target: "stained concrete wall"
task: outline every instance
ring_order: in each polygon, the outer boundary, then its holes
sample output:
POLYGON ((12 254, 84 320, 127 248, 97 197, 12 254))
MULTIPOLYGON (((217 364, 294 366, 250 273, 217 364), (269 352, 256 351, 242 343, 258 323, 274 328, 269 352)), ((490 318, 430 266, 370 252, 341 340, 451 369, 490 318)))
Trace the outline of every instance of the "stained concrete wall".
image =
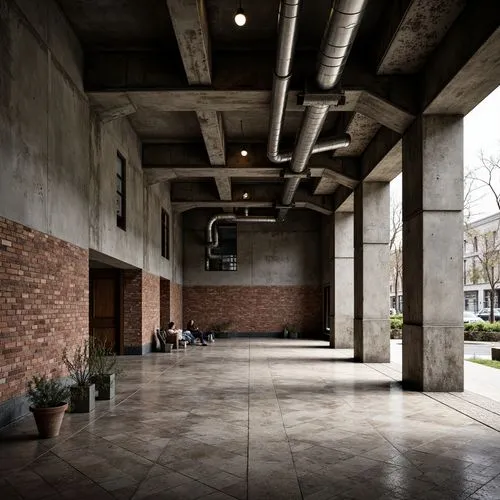
POLYGON ((57 6, 51 2, 19 2, 20 7, 11 0, 6 0, 0 6, 0 214, 9 219, 83 247, 88 247, 89 234, 88 230, 89 140, 89 110, 81 79, 82 53, 77 41, 57 6))
POLYGON ((239 223, 237 231, 238 261, 238 270, 234 272, 205 271, 205 233, 207 221, 213 214, 206 211, 193 210, 184 214, 184 286, 264 286, 287 285, 313 285, 317 286, 321 284, 321 216, 309 211, 292 211, 285 223, 265 224, 239 223))
POLYGON ((181 225, 171 209, 168 185, 145 186, 141 164, 141 143, 126 118, 103 124, 91 110, 82 83, 83 56, 79 43, 56 3, 51 1, 42 2, 5 0, 0 5, 0 138, 0 215, 14 221, 124 263, 170 279, 175 275, 177 284, 182 282, 182 239, 179 233, 181 225), (116 226, 115 200, 117 151, 126 159, 127 207, 126 232, 116 226), (170 213, 170 260, 161 257, 161 207, 170 213))

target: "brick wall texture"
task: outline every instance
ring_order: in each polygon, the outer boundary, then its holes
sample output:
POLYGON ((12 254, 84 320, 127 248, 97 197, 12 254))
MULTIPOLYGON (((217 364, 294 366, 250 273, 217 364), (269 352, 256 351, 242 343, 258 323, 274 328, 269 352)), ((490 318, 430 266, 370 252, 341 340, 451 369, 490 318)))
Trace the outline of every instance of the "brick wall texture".
POLYGON ((211 287, 207 286, 187 286, 183 287, 184 319, 195 319, 202 329, 208 329, 213 324, 227 321, 231 323, 229 330, 235 332, 254 332, 269 333, 282 331, 285 324, 295 325, 301 333, 314 333, 320 331, 322 323, 322 294, 321 287, 309 286, 258 286, 248 287, 226 286, 211 287))
POLYGON ((142 343, 144 345, 152 342, 152 337, 154 330, 160 326, 160 279, 159 277, 143 271, 142 276, 142 343))
POLYGON ((125 347, 137 347, 142 345, 142 270, 125 270, 123 274, 123 343, 125 347))
POLYGON ((25 393, 27 381, 34 375, 46 375, 54 377, 66 375, 61 359, 64 346, 76 346, 88 337, 89 306, 88 302, 89 274, 88 251, 4 218, 0 217, 0 402, 25 393))
POLYGON ((151 343, 154 329, 160 326, 160 278, 156 276, 141 270, 125 270, 123 277, 123 320, 124 330, 123 335, 125 348, 138 347, 151 343))
POLYGON ((184 329, 186 325, 183 322, 185 317, 183 314, 183 286, 174 282, 170 281, 170 315, 171 321, 175 321, 176 328, 180 328, 184 329))
POLYGON ((166 279, 161 278, 160 281, 160 325, 162 328, 166 328, 170 320, 170 281, 166 279))

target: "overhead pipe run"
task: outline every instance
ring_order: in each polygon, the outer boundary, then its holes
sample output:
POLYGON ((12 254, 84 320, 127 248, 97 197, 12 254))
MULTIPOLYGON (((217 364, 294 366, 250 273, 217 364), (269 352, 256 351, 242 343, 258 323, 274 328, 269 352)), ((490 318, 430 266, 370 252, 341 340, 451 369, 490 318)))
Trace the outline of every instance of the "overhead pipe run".
MULTIPOLYGON (((357 32, 359 27, 363 12, 368 0, 336 0, 333 5, 322 42, 319 59, 319 64, 316 82, 321 90, 331 90, 338 84, 357 32)), ((320 133, 329 110, 329 104, 308 106, 305 111, 296 145, 292 155, 291 170, 298 174, 304 171, 320 133)), ((286 181, 281 203, 286 206, 290 205, 300 182, 300 178, 291 178, 286 181)))
MULTIPOLYGON (((276 164, 291 161, 292 153, 279 153, 279 143, 284 119, 284 115, 289 84, 292 74, 292 58, 295 47, 300 5, 300 0, 283 0, 280 6, 278 36, 278 47, 275 72, 273 78, 273 85, 271 101, 271 109, 268 140, 268 159, 276 164)), ((346 135, 342 136, 326 139, 313 147, 312 154, 349 146, 350 142, 350 136, 346 145, 346 135)))
POLYGON ((219 214, 212 217, 209 221, 206 228, 207 250, 207 255, 209 259, 220 259, 221 255, 213 254, 213 250, 219 246, 219 237, 216 224, 220 221, 225 221, 237 223, 239 222, 256 223, 276 223, 277 221, 276 217, 268 216, 249 216, 246 210, 244 216, 240 216, 233 214, 219 214))

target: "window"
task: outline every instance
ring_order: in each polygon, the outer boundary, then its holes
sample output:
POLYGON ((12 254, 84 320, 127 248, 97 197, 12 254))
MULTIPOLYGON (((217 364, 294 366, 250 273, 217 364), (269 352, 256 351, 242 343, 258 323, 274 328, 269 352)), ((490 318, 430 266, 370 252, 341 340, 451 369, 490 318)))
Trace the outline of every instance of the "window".
POLYGON ((473 243, 474 245, 474 252, 477 252, 478 250, 478 244, 477 237, 474 237, 473 243))
POLYGON ((162 208, 161 213, 161 255, 168 260, 170 256, 169 251, 169 216, 167 212, 162 208))
POLYGON ((222 226, 218 226, 219 242, 219 246, 213 250, 213 254, 218 256, 218 258, 212 259, 206 259, 206 271, 237 271, 237 234, 236 225, 232 225, 222 226))
POLYGON ((117 226, 126 231, 126 163, 124 158, 117 151, 116 166, 116 197, 115 201, 116 205, 117 226))
POLYGON ((463 249, 464 253, 467 253, 467 240, 464 240, 463 245, 463 249))
POLYGON ((464 258, 463 265, 463 281, 464 285, 467 284, 467 262, 464 258))

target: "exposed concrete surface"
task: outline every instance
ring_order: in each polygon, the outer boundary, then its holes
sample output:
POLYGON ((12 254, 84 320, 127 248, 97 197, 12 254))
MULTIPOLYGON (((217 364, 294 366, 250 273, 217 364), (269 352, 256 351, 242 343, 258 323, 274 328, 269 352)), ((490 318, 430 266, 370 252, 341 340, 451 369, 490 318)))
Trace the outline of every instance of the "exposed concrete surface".
POLYGON ((403 382, 407 387, 427 391, 463 391, 463 237, 463 201, 463 121, 460 116, 420 116, 403 138, 403 252, 405 256, 403 263, 404 322, 403 365, 403 382))
POLYGON ((414 73, 421 69, 428 55, 434 50, 465 5, 466 0, 448 0, 444 2, 440 0, 413 0, 409 1, 397 2, 395 7, 389 13, 389 17, 395 17, 392 39, 378 67, 378 74, 405 73, 414 73), (403 18, 399 20, 399 13, 397 9, 397 4, 402 4, 406 6, 403 18))
POLYGON ((29 24, 21 10, 11 1, 6 1, 0 10, 0 57, 2 61, 0 81, 0 193, 0 213, 8 218, 83 247, 88 247, 88 219, 86 215, 88 202, 88 171, 89 159, 88 146, 89 114, 85 96, 78 89, 82 80, 72 81, 62 65, 67 64, 72 75, 81 63, 81 53, 72 40, 62 39, 69 29, 55 7, 36 8, 28 3, 24 4, 29 17, 35 21, 40 33, 29 24))
POLYGON ((330 346, 334 348, 353 348, 354 316, 354 213, 345 212, 334 214, 333 237, 333 265, 332 308, 333 319, 331 329, 330 346))
POLYGON ((286 222, 275 224, 237 224, 238 271, 205 271, 205 263, 206 225, 211 215, 198 210, 185 213, 183 222, 184 230, 184 285, 189 286, 209 285, 213 286, 228 285, 242 286, 263 285, 319 285, 321 281, 321 253, 320 224, 321 216, 308 212, 294 211, 286 222))
POLYGON ((389 362, 390 356, 388 306, 389 288, 389 212, 390 199, 388 183, 374 183, 364 182, 357 187, 354 193, 354 346, 354 358, 363 362, 389 362))

